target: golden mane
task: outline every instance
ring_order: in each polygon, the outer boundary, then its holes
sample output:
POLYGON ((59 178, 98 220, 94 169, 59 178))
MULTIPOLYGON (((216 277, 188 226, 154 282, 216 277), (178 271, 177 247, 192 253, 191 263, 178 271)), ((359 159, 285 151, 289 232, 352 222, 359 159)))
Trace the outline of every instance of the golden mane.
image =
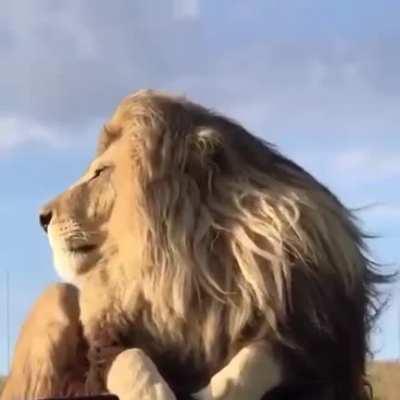
POLYGON ((132 145, 131 153, 138 184, 137 205, 142 217, 140 222, 147 245, 140 277, 140 291, 149 309, 142 311, 143 323, 150 334, 165 343, 179 343, 182 354, 195 352, 198 359, 205 359, 208 365, 219 365, 247 342, 259 338, 268 338, 281 355, 287 368, 288 380, 315 383, 325 382, 340 399, 358 399, 364 397, 365 363, 368 333, 379 309, 376 285, 387 279, 376 271, 374 264, 368 257, 363 234, 359 228, 355 217, 328 189, 297 165, 283 156, 270 144, 255 137, 235 122, 186 100, 151 91, 143 91, 123 100, 103 134, 99 146, 99 155, 120 135, 130 135, 132 145))

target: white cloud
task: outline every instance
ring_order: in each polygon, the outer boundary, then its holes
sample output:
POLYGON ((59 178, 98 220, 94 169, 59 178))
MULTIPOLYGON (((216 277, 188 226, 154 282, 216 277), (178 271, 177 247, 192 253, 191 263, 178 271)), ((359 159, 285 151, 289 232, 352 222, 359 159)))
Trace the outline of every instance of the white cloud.
POLYGON ((0 117, 0 154, 21 145, 36 143, 56 147, 62 146, 65 142, 64 138, 55 134, 45 127, 34 121, 28 121, 22 120, 16 117, 0 117))
MULTIPOLYGON (((74 0, 63 2, 42 1, 34 4, 25 0, 23 9, 8 2, 3 11, 6 17, 0 20, 2 57, 0 90, 7 100, 3 108, 7 113, 15 110, 31 118, 57 124, 66 124, 84 121, 107 114, 121 97, 140 87, 169 87, 174 90, 182 91, 223 108, 260 103, 264 106, 259 111, 264 118, 266 106, 269 126, 296 131, 297 127, 321 129, 356 131, 367 127, 383 132, 400 127, 398 69, 400 58, 397 51, 397 41, 382 41, 322 38, 295 37, 289 40, 285 34, 278 41, 272 33, 282 28, 262 1, 257 2, 260 12, 255 8, 234 5, 227 7, 219 2, 200 2, 196 0, 174 0, 139 2, 124 0, 115 3, 97 2, 95 13, 91 4, 74 0), (247 25, 251 20, 255 24, 249 30, 247 25), (223 10, 224 19, 219 18, 223 10)), ((293 7, 284 5, 276 10, 280 16, 290 13, 292 19, 298 16, 293 7)))
MULTIPOLYGON (((7 100, 2 106, 0 115, 15 115, 34 124, 35 137, 47 143, 40 132, 45 125, 51 131, 67 130, 66 135, 77 142, 83 126, 89 126, 95 120, 105 120, 122 97, 141 87, 153 87, 186 93, 191 98, 222 111, 241 122, 256 134, 275 142, 300 142, 293 137, 318 133, 322 135, 397 134, 400 124, 400 88, 396 66, 400 64, 396 41, 361 39, 350 37, 294 37, 270 35, 285 29, 264 6, 267 2, 257 1, 260 11, 237 4, 227 7, 219 2, 200 2, 196 0, 175 0, 140 2, 122 0, 116 3, 98 2, 94 13, 92 5, 74 0, 62 3, 42 0, 34 5, 25 0, 23 10, 8 2, 0 19, 0 35, 5 38, 0 43, 2 54, 0 91, 7 100), (251 21, 255 24, 250 30, 246 24, 251 21), (224 19, 219 18, 224 10, 224 19)), ((343 172, 339 165, 349 164, 348 170, 354 171, 365 162, 365 154, 345 155, 331 166, 343 172)), ((19 133, 0 138, 3 148, 33 140, 23 135, 24 129, 17 129, 19 133)), ((392 157, 378 168, 391 174, 396 171, 398 159, 392 157)), ((289 12, 294 21, 299 15, 292 7, 282 5, 283 16, 289 12)), ((323 151, 330 146, 321 141, 317 151, 323 151)), ((304 9, 303 18, 309 14, 304 9)))

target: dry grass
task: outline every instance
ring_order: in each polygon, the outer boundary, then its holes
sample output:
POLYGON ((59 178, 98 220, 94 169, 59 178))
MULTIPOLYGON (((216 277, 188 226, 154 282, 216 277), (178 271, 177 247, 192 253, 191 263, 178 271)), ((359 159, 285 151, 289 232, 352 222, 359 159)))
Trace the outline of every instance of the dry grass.
POLYGON ((0 377, 0 395, 3 387, 3 386, 5 378, 1 376, 0 377))
POLYGON ((396 400, 400 399, 400 363, 392 362, 375 362, 371 364, 369 370, 370 377, 374 390, 374 400, 396 400))

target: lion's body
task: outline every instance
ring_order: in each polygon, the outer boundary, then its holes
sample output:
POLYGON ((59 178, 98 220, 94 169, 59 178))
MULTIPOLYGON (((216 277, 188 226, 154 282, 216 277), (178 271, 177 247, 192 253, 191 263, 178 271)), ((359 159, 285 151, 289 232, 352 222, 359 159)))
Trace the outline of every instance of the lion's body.
POLYGON ((0 397, 4 400, 23 400, 38 399, 46 397, 83 393, 84 387, 85 359, 82 355, 85 350, 79 319, 79 309, 77 291, 72 285, 58 284, 49 287, 38 299, 23 326, 15 348, 12 367, 0 397))
POLYGON ((188 101, 145 90, 125 99, 119 106, 101 135, 97 157, 79 181, 45 208, 51 218, 48 230, 58 272, 80 288, 81 319, 91 348, 113 346, 141 348, 150 356, 174 389, 192 392, 202 387, 242 349, 255 342, 263 342, 269 346, 271 359, 285 371, 282 380, 326 387, 335 399, 356 400, 366 398, 363 390, 368 331, 375 312, 376 284, 384 279, 373 271, 372 263, 366 258, 363 237, 352 215, 331 192, 298 166, 281 155, 270 145, 254 137, 237 124, 188 101))

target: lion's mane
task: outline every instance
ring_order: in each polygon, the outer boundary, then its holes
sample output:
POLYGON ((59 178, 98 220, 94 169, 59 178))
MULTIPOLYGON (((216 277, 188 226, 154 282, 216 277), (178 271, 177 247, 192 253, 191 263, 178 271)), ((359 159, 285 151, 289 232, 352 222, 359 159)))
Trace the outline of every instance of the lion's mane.
POLYGON ((280 154, 272 145, 253 136, 237 123, 184 99, 149 91, 142 91, 124 100, 103 132, 98 149, 99 155, 120 135, 131 135, 132 168, 136 171, 138 192, 136 202, 147 244, 134 299, 141 297, 142 301, 125 302, 125 312, 162 347, 177 347, 183 356, 190 355, 193 362, 218 368, 242 346, 251 340, 266 339, 271 342, 285 364, 288 381, 326 386, 337 399, 356 399, 364 397, 365 364, 368 347, 367 336, 379 309, 377 284, 385 281, 385 277, 377 272, 375 264, 368 258, 364 235, 358 226, 356 218, 328 189, 300 167, 280 154))

